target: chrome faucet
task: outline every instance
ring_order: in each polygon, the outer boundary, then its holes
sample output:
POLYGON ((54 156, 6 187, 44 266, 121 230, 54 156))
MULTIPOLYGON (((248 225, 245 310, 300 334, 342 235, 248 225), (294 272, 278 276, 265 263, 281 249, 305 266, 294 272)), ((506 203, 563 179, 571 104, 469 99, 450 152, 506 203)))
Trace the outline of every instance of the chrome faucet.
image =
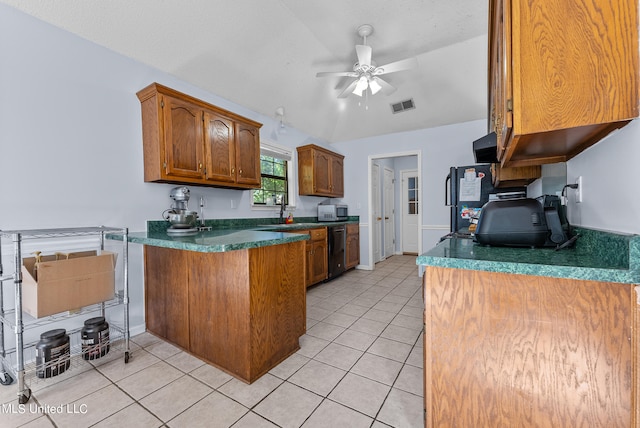
POLYGON ((281 199, 280 209, 279 218, 279 223, 282 224, 284 223, 284 219, 283 216, 285 208, 285 201, 284 194, 281 199))

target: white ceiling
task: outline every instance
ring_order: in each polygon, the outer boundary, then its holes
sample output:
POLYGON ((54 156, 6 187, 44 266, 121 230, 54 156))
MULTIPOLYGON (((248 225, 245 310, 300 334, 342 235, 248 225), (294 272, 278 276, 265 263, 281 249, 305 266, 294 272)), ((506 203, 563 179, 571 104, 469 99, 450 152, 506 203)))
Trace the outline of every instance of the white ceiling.
POLYGON ((291 126, 330 143, 486 118, 486 68, 487 0, 189 0, 0 0, 20 10, 126 56, 137 60, 264 115, 275 118, 275 109, 280 106, 285 107, 285 121, 291 126), (385 79, 399 89, 388 97, 380 93, 366 99, 351 95, 345 99, 337 99, 340 78, 315 78, 318 71, 349 71, 356 61, 355 45, 363 43, 356 30, 361 24, 371 24, 375 31, 366 40, 373 50, 373 60, 379 65, 415 56, 418 61, 418 69, 385 75, 385 79), (416 109, 393 115, 390 104, 414 98, 416 109))

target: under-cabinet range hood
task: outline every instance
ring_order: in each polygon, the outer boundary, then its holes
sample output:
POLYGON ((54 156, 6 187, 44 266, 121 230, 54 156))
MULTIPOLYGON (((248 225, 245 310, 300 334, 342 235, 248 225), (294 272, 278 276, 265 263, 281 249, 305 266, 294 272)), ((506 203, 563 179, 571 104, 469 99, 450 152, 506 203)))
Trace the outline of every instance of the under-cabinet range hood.
POLYGON ((495 132, 492 132, 473 142, 473 149, 476 163, 498 163, 497 154, 497 136, 495 132))

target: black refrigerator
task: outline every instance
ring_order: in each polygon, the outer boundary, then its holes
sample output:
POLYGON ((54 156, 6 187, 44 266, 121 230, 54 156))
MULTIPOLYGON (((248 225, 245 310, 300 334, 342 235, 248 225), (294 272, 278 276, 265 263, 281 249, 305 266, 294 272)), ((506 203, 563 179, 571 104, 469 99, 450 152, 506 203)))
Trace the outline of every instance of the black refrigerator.
POLYGON ((524 197, 526 193, 526 187, 496 188, 492 185, 491 163, 465 166, 451 167, 450 172, 445 181, 446 190, 445 199, 446 206, 450 206, 450 232, 468 236, 468 228, 473 217, 477 218, 484 204, 498 195, 505 197, 524 197))

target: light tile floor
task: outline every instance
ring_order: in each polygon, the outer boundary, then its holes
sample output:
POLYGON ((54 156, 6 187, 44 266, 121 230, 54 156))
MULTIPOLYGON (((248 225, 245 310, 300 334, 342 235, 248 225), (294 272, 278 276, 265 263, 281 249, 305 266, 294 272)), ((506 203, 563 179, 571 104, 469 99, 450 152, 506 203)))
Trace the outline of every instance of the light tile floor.
POLYGON ((62 375, 32 384, 32 398, 23 408, 17 405, 15 384, 0 390, 0 427, 230 427, 239 428, 284 427, 349 427, 423 427, 423 354, 421 285, 414 256, 394 256, 377 264, 374 271, 353 270, 330 282, 313 287, 307 291, 307 333, 300 338, 300 350, 252 384, 248 385, 147 333, 132 337, 130 362, 125 365, 121 353, 113 352, 91 364, 83 361, 62 375))

